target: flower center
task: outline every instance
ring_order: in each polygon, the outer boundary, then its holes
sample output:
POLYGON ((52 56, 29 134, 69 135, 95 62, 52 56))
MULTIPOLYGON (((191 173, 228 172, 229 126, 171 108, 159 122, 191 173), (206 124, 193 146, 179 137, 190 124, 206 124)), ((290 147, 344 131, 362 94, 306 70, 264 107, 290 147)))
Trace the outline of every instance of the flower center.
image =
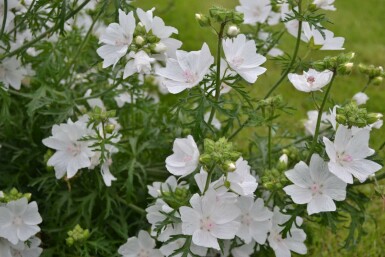
POLYGON ((67 147, 67 151, 73 156, 75 157, 76 156, 80 154, 81 152, 81 148, 82 148, 81 144, 77 143, 76 141, 75 143, 71 144, 67 147))
POLYGON ((251 218, 248 212, 247 214, 243 215, 241 219, 241 222, 243 225, 250 226, 251 224, 252 219, 251 218))
POLYGON ((194 83, 198 78, 197 74, 189 70, 187 70, 183 72, 183 76, 185 80, 186 83, 194 83))
POLYGON ((150 252, 148 250, 142 249, 141 249, 139 253, 138 252, 137 257, 149 257, 150 256, 150 252))
POLYGON ((205 217, 207 218, 202 218, 200 222, 200 229, 203 230, 210 232, 213 227, 214 227, 214 222, 209 218, 211 217, 205 217))
POLYGON ((315 80, 314 76, 310 76, 307 78, 307 82, 312 85, 315 81, 315 80))
POLYGON ((183 159, 184 162, 188 162, 192 160, 192 156, 189 155, 185 155, 183 159))
POLYGON ((237 56, 233 58, 231 62, 233 66, 238 67, 243 64, 244 60, 244 58, 240 56, 237 56))
POLYGON ((323 186, 322 184, 320 185, 319 185, 315 183, 310 187, 310 188, 312 192, 312 195, 315 196, 317 194, 322 194, 321 188, 322 190, 323 186))
POLYGON ((259 6, 255 6, 257 7, 254 7, 252 12, 254 16, 258 16, 257 17, 261 15, 262 11, 260 7, 259 6))
POLYGON ((15 216, 12 223, 13 223, 13 225, 19 226, 23 224, 23 220, 18 216, 15 216))
POLYGON ((344 152, 340 154, 338 152, 337 154, 337 158, 339 161, 340 162, 351 162, 353 161, 353 157, 351 155, 347 154, 345 154, 344 152))

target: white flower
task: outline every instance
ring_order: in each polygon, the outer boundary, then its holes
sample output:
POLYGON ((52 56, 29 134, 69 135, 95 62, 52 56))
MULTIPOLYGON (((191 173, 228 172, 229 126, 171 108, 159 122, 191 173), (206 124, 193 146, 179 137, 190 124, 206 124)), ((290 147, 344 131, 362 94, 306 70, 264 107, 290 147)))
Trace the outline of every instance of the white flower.
MULTIPOLYGON (((183 247, 186 241, 187 240, 183 238, 179 238, 179 239, 172 241, 167 244, 164 244, 160 249, 160 250, 165 256, 169 256, 175 252, 175 250, 177 250, 183 247)), ((198 246, 191 242, 190 249, 193 254, 200 256, 207 256, 207 250, 209 250, 205 247, 198 246)), ((182 234, 181 226, 179 223, 178 225, 174 225, 175 228, 173 232, 173 235, 178 235, 182 234)), ((181 256, 184 254, 180 253, 173 256, 179 257, 183 257, 181 256)), ((188 254, 187 257, 191 257, 191 254, 188 254)))
POLYGON ((258 244, 264 244, 267 238, 267 235, 271 227, 271 222, 270 220, 273 215, 273 213, 266 208, 262 199, 258 198, 254 203, 253 197, 239 197, 237 202, 237 206, 241 209, 241 214, 238 219, 241 224, 236 234, 239 238, 243 240, 246 244, 251 243, 253 238, 258 244))
POLYGON ((78 121, 74 123, 69 118, 68 122, 58 125, 54 125, 52 129, 52 136, 43 140, 43 144, 53 149, 57 150, 53 156, 49 159, 47 164, 54 167, 57 180, 61 178, 67 173, 67 177, 71 178, 76 174, 79 169, 88 167, 92 164, 90 159, 94 154, 90 147, 92 143, 88 141, 79 140, 91 133, 87 126, 86 122, 78 121))
POLYGON ((323 141, 325 145, 328 156, 330 160, 328 166, 330 171, 344 182, 351 184, 353 183, 353 176, 357 178, 360 182, 364 182, 368 176, 373 174, 382 168, 382 166, 372 161, 365 159, 367 157, 373 155, 375 151, 368 146, 370 134, 370 130, 366 128, 359 130, 353 134, 352 130, 340 124, 337 129, 334 142, 332 142, 324 136, 323 141))
POLYGON ((307 72, 303 71, 303 75, 299 75, 294 73, 290 73, 288 74, 288 78, 297 90, 304 92, 309 92, 316 91, 320 90, 330 82, 332 78, 334 72, 327 70, 320 72, 319 72, 313 69, 309 69, 307 72))
MULTIPOLYGON (((155 229, 157 224, 163 221, 167 218, 163 213, 171 213, 173 210, 170 206, 161 199, 157 199, 154 205, 149 206, 146 210, 147 214, 146 217, 148 221, 152 226, 151 229, 151 233, 153 236, 157 236, 157 240, 163 242, 169 240, 171 235, 175 234, 175 224, 169 224, 163 227, 159 234, 157 232, 155 229)), ((179 214, 177 213, 176 212, 174 216, 179 218, 179 214)))
POLYGON ((151 187, 150 185, 147 186, 149 195, 150 195, 154 198, 161 196, 161 193, 164 192, 175 191, 175 190, 177 187, 178 186, 176 178, 173 176, 169 176, 164 183, 160 182, 154 182, 151 187))
POLYGON ((335 11, 336 9, 333 4, 335 0, 314 0, 313 3, 314 4, 319 8, 321 9, 335 11))
POLYGON ((128 238, 127 242, 123 245, 119 247, 118 252, 120 254, 124 257, 138 257, 136 256, 145 257, 164 257, 158 249, 154 249, 156 245, 155 240, 151 238, 147 231, 141 230, 138 235, 138 237, 134 237, 128 238))
POLYGON ((23 197, 23 198, 8 203, 4 206, 0 207, 0 236, 9 240, 12 244, 17 245, 20 241, 24 242, 34 235, 40 231, 40 229, 37 225, 41 223, 42 219, 38 211, 37 203, 35 202, 28 203, 27 199, 23 197))
MULTIPOLYGON (((10 253, 9 257, 19 257, 17 256, 24 257, 38 257, 42 254, 43 249, 39 247, 41 240, 37 237, 33 237, 29 239, 28 238, 28 242, 20 242, 16 245, 9 244, 9 249, 10 253)), ((1 256, 1 249, 0 251, 0 256, 4 257, 8 257, 7 255, 3 256, 2 254, 1 256)), ((1 244, 0 247, 1 248, 1 244)))
POLYGON ((266 61, 266 58, 256 52, 256 45, 254 40, 247 40, 245 34, 239 34, 236 38, 230 39, 225 39, 223 42, 223 48, 226 59, 230 67, 240 75, 245 80, 250 83, 254 83, 257 79, 259 75, 263 74, 267 69, 259 66, 266 61))
POLYGON ((206 43, 204 43, 200 51, 184 52, 186 51, 178 50, 176 52, 176 59, 167 59, 166 67, 157 69, 157 75, 164 77, 165 79, 163 82, 167 88, 170 93, 176 94, 186 89, 191 88, 197 85, 204 77, 208 73, 210 66, 214 63, 214 58, 211 54, 209 49, 206 43))
POLYGON ((173 34, 178 34, 178 30, 175 28, 170 26, 166 26, 164 22, 161 18, 157 16, 153 17, 153 11, 156 9, 154 8, 146 12, 139 8, 137 10, 137 14, 139 18, 141 23, 145 28, 148 33, 151 29, 153 35, 160 39, 156 48, 158 53, 162 53, 165 52, 168 57, 174 58, 176 50, 180 48, 182 44, 182 42, 178 40, 169 37, 173 34))
POLYGON ((230 189, 240 195, 245 196, 249 196, 253 195, 258 185, 258 184, 255 177, 251 175, 250 171, 250 167, 247 162, 247 161, 241 157, 236 161, 235 165, 236 167, 235 171, 229 171, 227 174, 227 180, 230 184, 230 189))
POLYGON ((232 242, 234 241, 229 240, 225 240, 224 243, 223 252, 221 251, 214 251, 217 255, 214 256, 227 257, 231 256, 230 255, 230 253, 232 257, 250 257, 254 252, 255 242, 253 241, 247 244, 243 244, 243 245, 237 247, 233 247, 230 252, 230 248, 232 247, 232 242))
POLYGON ((175 139, 173 146, 173 150, 174 154, 171 155, 166 158, 166 167, 168 171, 174 175, 179 176, 185 176, 193 172, 197 168, 199 161, 199 157, 200 155, 199 150, 192 136, 190 135, 185 138, 179 138, 175 139))
POLYGON ((358 104, 356 105, 361 105, 366 104, 366 103, 369 99, 369 98, 366 94, 362 92, 360 92, 356 93, 353 97, 353 100, 358 104))
POLYGON ((230 203, 218 203, 216 200, 216 192, 213 190, 208 190, 202 197, 195 193, 190 200, 191 207, 182 206, 180 209, 180 213, 182 222, 182 232, 186 235, 192 235, 192 242, 199 246, 213 248, 219 250, 220 248, 217 239, 233 239, 239 227, 240 223, 234 220, 239 216, 240 212, 239 208, 235 205, 230 203))
POLYGON ((276 257, 290 257, 291 255, 290 250, 299 254, 306 254, 307 250, 306 246, 303 242, 306 240, 306 235, 302 229, 298 229, 295 224, 302 225, 302 218, 297 217, 295 222, 289 232, 287 233, 286 238, 282 238, 281 232, 284 228, 282 225, 290 219, 290 216, 282 214, 276 206, 274 209, 274 214, 272 220, 272 228, 269 235, 268 240, 270 247, 274 250, 276 257))
POLYGON ((290 195, 293 201, 298 204, 307 204, 307 211, 310 216, 315 213, 332 211, 336 211, 336 206, 333 200, 338 201, 343 201, 346 197, 346 183, 342 181, 331 173, 330 172, 325 161, 317 154, 313 154, 310 163, 309 168, 303 161, 295 165, 294 169, 285 172, 286 177, 295 184, 287 186, 282 189, 289 195, 290 195))
POLYGON ((150 57, 147 53, 143 51, 140 51, 136 53, 131 52, 129 53, 129 57, 133 59, 128 61, 126 65, 124 70, 123 79, 124 79, 132 75, 137 72, 138 73, 149 74, 151 71, 151 65, 155 60, 156 59, 150 57))
MULTIPOLYGON (((305 129, 307 134, 311 135, 315 136, 314 135, 316 128, 317 121, 318 115, 319 112, 317 110, 307 111, 308 121, 307 119, 304 123, 305 129)), ((321 118, 320 130, 322 130, 328 127, 328 124, 324 123, 329 119, 329 115, 325 112, 323 112, 321 118)))
POLYGON ((271 11, 272 7, 270 1, 271 0, 257 0, 259 1, 251 0, 240 0, 241 5, 236 7, 236 11, 240 12, 244 14, 244 24, 249 24, 254 25, 257 23, 264 23, 267 19, 271 11))
POLYGON ((132 11, 126 14, 121 10, 119 10, 119 23, 111 23, 106 29, 105 33, 102 34, 100 38, 100 43, 104 43, 104 45, 97 49, 97 52, 100 57, 104 59, 103 64, 103 69, 112 65, 115 66, 118 61, 126 54, 129 46, 132 42, 133 38, 133 33, 135 29, 135 19, 132 11))
POLYGON ((14 57, 10 57, 12 58, 6 58, 0 62, 0 83, 3 83, 3 87, 8 90, 9 86, 10 86, 17 90, 19 90, 21 86, 21 82, 26 75, 27 77, 27 72, 21 65, 20 61, 14 57))
POLYGON ((321 34, 318 30, 313 27, 310 27, 309 23, 305 22, 304 21, 302 25, 303 29, 303 33, 301 37, 302 41, 309 43, 313 38, 313 44, 317 46, 321 46, 319 50, 344 50, 343 46, 345 39, 342 37, 334 37, 334 33, 333 32, 326 29, 323 29, 324 35, 321 34))

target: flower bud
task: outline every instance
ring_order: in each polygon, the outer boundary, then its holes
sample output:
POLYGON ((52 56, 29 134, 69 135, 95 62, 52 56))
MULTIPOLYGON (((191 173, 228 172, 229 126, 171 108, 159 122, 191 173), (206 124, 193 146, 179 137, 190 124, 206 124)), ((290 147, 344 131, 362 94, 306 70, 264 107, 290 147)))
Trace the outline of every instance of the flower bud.
POLYGON ((157 53, 161 53, 166 51, 167 49, 166 45, 164 43, 160 42, 159 42, 155 44, 153 50, 157 53))
POLYGON ((383 77, 379 76, 378 76, 374 78, 373 77, 372 84, 376 86, 380 85, 383 81, 383 77))
POLYGON ((111 124, 107 124, 105 127, 105 131, 110 134, 114 132, 115 128, 115 125, 110 123, 111 124))
POLYGON ((158 43, 160 40, 157 36, 153 35, 149 35, 148 37, 147 35, 147 41, 150 43, 155 44, 153 43, 158 43))
POLYGON ((346 63, 339 65, 338 69, 338 73, 342 75, 349 75, 352 71, 354 64, 350 62, 346 63))
POLYGON ((224 167, 223 167, 225 172, 232 172, 236 170, 236 166, 234 162, 228 161, 226 161, 224 167))
POLYGON ((228 27, 227 31, 227 35, 230 37, 234 37, 238 35, 240 31, 240 30, 237 26, 233 25, 232 25, 228 27))
POLYGON ((210 163, 211 159, 211 156, 209 154, 203 153, 205 154, 201 154, 199 158, 199 162, 205 164, 206 164, 210 163))
POLYGON ((205 15, 198 13, 197 14, 196 12, 195 17, 201 27, 207 27, 211 25, 211 22, 209 17, 205 15))
POLYGON ((280 156, 279 161, 277 165, 277 169, 281 170, 282 171, 287 169, 288 163, 288 155, 286 154, 284 154, 280 156))
POLYGON ((145 40, 142 36, 138 35, 140 36, 136 36, 135 39, 135 44, 139 46, 142 46, 145 42, 145 40))
POLYGON ((384 116, 380 113, 369 113, 367 116, 367 123, 370 124, 374 123, 382 119, 383 117, 384 116))
POLYGON ((316 12, 314 11, 318 10, 318 8, 316 4, 309 4, 308 6, 308 10, 311 12, 316 12))

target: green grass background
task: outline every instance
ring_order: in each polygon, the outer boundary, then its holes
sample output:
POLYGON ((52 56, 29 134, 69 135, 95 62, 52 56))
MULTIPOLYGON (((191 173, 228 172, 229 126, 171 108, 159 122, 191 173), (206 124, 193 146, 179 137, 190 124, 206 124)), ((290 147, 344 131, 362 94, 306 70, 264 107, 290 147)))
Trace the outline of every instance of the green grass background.
MULTIPOLYGON (((346 38, 345 45, 346 51, 352 51, 356 53, 355 64, 362 62, 377 65, 385 65, 385 0, 336 0, 337 12, 327 12, 332 24, 325 24, 326 27, 334 32, 336 36, 342 36, 346 38)), ((374 195, 373 186, 362 186, 362 190, 366 192, 372 198, 368 208, 368 217, 365 223, 366 234, 353 250, 348 251, 341 248, 346 231, 341 227, 335 236, 329 229, 320 228, 309 248, 309 256, 319 257, 324 256, 352 256, 363 257, 369 256, 378 257, 385 256, 385 227, 384 202, 379 196, 374 195)), ((211 47, 213 54, 216 37, 209 29, 202 29, 195 20, 194 14, 198 12, 207 13, 209 8, 213 5, 234 8, 239 2, 235 0, 173 0, 139 0, 136 5, 145 9, 156 7, 156 14, 164 18, 166 24, 176 27, 179 31, 178 38, 185 44, 181 47, 185 50, 199 50, 203 42, 207 42, 211 47)), ((285 81, 276 92, 282 94, 290 106, 296 109, 292 116, 281 117, 281 124, 290 124, 290 130, 294 131, 299 130, 303 131, 303 125, 299 120, 306 118, 306 112, 315 108, 308 95, 297 91, 289 82, 285 81)), ((366 83, 366 79, 355 70, 350 77, 338 77, 331 93, 336 102, 343 102, 349 99, 356 93, 360 91, 366 83)), ((257 80, 256 84, 250 87, 250 93, 256 98, 262 98, 279 76, 280 70, 276 63, 268 61, 266 65, 268 71, 257 80)), ((365 92, 371 97, 366 106, 369 111, 385 113, 385 84, 376 87, 372 86, 365 92)), ((378 130, 373 130, 370 147, 377 149, 385 141, 385 127, 378 130)), ((291 53, 294 45, 294 38, 288 35, 283 38, 280 48, 291 53)), ((324 51, 311 56, 309 60, 339 53, 324 51)), ((307 50, 306 45, 302 43, 299 56, 304 56, 307 50)), ((247 137, 252 130, 245 130, 239 137, 247 137)), ((385 158, 385 149, 379 154, 385 158)))

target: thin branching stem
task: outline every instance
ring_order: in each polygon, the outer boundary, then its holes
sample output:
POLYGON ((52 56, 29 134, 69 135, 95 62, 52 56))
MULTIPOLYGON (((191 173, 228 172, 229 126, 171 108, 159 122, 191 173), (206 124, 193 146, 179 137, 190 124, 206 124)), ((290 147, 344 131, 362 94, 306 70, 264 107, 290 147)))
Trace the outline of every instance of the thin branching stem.
POLYGON ((321 122, 322 117, 322 113, 329 95, 331 89, 333 84, 333 82, 336 76, 336 71, 334 71, 333 74, 332 78, 328 86, 324 96, 323 100, 319 109, 318 112, 316 127, 313 139, 308 156, 306 161, 308 164, 310 160, 313 153, 314 153, 316 145, 317 145, 321 122))
POLYGON ((2 39, 4 31, 5 31, 5 29, 7 18, 8 2, 7 0, 2 0, 4 1, 3 12, 4 12, 3 15, 4 15, 3 18, 0 34, 0 40, 2 39))

